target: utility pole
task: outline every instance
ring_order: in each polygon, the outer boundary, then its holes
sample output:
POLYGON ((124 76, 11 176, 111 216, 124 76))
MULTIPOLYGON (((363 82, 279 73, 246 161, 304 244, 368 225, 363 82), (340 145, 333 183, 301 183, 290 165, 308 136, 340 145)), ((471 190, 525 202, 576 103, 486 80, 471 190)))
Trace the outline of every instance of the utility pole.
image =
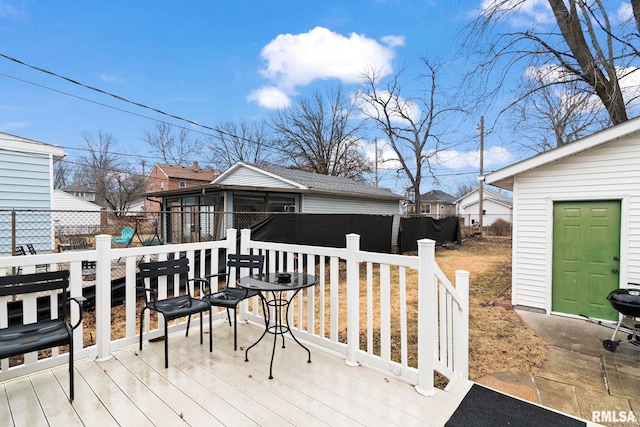
POLYGON ((484 146, 484 116, 480 116, 480 124, 478 128, 480 135, 480 142, 479 165, 479 175, 478 179, 479 183, 479 224, 481 235, 483 237, 483 218, 484 214, 483 207, 483 193, 484 175, 483 168, 484 146))

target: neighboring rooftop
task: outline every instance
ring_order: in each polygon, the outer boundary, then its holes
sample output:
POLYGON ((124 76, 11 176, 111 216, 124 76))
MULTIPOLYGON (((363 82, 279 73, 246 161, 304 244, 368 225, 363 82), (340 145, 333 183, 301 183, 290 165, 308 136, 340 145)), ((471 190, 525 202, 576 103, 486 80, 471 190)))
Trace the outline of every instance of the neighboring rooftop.
POLYGON ((421 199, 424 203, 426 201, 433 202, 444 202, 453 204, 456 200, 454 196, 440 190, 432 190, 428 192, 421 195, 421 199))
POLYGON ((199 167, 198 162, 194 162, 192 166, 183 166, 163 164, 156 164, 155 166, 164 172, 165 175, 170 178, 202 181, 211 182, 219 175, 219 172, 206 168, 203 169, 199 167))

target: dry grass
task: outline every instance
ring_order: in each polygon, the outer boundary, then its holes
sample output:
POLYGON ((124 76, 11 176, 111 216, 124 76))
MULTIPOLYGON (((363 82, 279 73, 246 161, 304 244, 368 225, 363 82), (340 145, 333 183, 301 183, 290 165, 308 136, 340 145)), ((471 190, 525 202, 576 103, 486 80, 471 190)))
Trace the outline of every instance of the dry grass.
POLYGON ((450 280, 454 278, 454 270, 461 269, 470 271, 470 323, 469 354, 470 362, 469 371, 470 379, 474 380, 493 372, 525 372, 533 374, 547 357, 546 344, 525 324, 511 306, 511 241, 469 240, 456 250, 441 249, 437 253, 436 258, 439 265, 450 280))

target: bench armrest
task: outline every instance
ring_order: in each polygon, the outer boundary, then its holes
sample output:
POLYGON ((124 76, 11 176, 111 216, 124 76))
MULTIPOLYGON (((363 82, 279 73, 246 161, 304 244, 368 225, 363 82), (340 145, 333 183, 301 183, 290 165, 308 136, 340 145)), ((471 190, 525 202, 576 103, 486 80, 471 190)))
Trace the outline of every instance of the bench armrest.
POLYGON ((79 319, 76 323, 76 324, 72 325, 72 330, 74 330, 82 323, 83 319, 83 305, 86 300, 86 298, 82 296, 77 296, 79 297, 69 297, 68 299, 69 301, 73 301, 78 305, 79 309, 79 319))

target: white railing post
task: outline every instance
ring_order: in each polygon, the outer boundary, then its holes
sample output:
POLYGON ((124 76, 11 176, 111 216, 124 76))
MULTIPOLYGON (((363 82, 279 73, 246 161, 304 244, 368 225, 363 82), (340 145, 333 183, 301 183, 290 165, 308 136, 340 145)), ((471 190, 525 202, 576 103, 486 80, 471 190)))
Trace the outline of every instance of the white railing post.
POLYGON ((231 247, 235 248, 235 252, 243 254, 249 254, 249 248, 251 236, 251 229, 240 229, 240 247, 236 249, 236 240, 237 232, 234 228, 227 231, 233 230, 232 234, 228 234, 228 238, 229 240, 231 235, 234 241, 228 243, 231 250, 231 247))
POLYGON ((456 270, 456 282, 455 286, 460 298, 459 309, 455 312, 453 337, 454 343, 454 371, 463 378, 468 379, 468 363, 469 329, 469 280, 470 272, 462 270, 456 270))
POLYGON ((435 261, 435 241, 427 239, 422 239, 417 242, 419 263, 418 276, 418 383, 415 387, 416 391, 425 396, 435 395, 434 378, 434 373, 437 343, 438 314, 436 280, 432 265, 435 261))
POLYGON ((96 272, 95 310, 96 324, 96 341, 98 354, 97 359, 100 361, 111 359, 111 292, 112 288, 111 283, 111 235, 96 235, 96 249, 97 253, 96 272))
POLYGON ((346 257, 347 299, 347 353, 346 364, 349 366, 358 366, 357 353, 360 344, 359 305, 359 266, 357 260, 357 255, 360 249, 360 236, 356 234, 348 234, 346 237, 346 245, 347 253, 346 257))

